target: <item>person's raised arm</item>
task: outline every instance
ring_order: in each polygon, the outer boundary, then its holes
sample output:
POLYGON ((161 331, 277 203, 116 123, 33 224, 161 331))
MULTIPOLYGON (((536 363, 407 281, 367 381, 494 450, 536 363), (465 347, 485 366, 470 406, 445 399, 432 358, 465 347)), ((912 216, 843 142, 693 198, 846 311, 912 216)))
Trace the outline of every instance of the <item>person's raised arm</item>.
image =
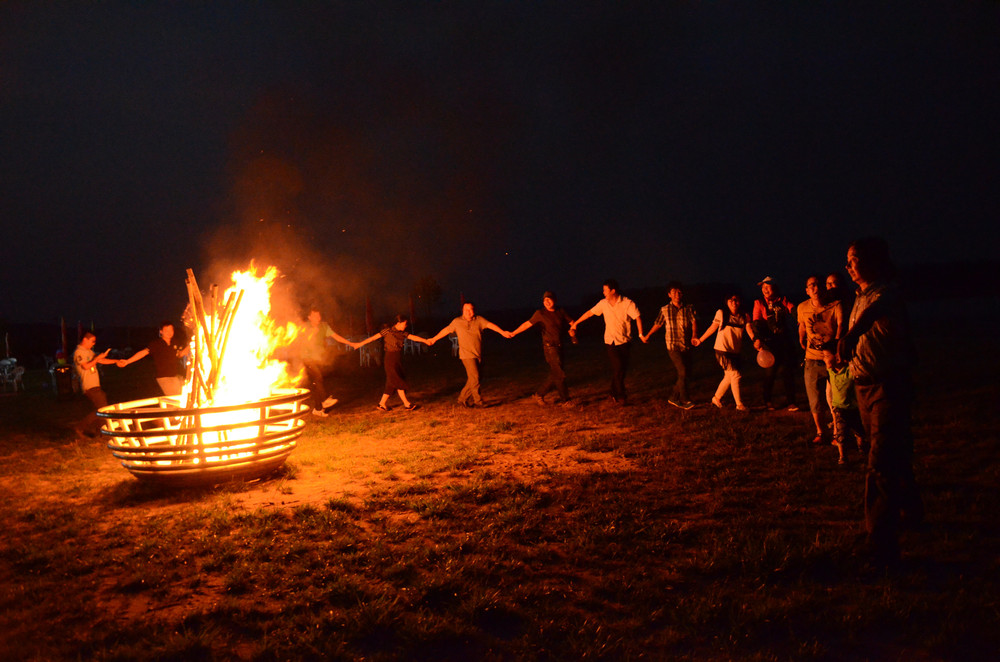
POLYGON ((133 354, 130 358, 122 360, 116 361, 107 360, 110 362, 117 363, 118 367, 124 367, 145 357, 149 354, 148 348, 144 348, 133 354))
POLYGON ((428 346, 432 345, 439 340, 450 333, 452 329, 451 324, 449 324, 440 331, 436 335, 431 338, 426 340, 425 342, 428 346))
POLYGON ((644 336, 642 335, 641 326, 639 331, 641 342, 646 343, 650 337, 665 324, 658 318, 654 323, 654 324, 647 334, 644 336))
POLYGON ((327 332, 327 337, 331 337, 341 344, 352 345, 352 343, 349 339, 345 338, 334 331, 330 328, 328 334, 327 332))
POLYGON ((492 330, 502 336, 509 339, 509 338, 514 337, 512 333, 504 330, 495 324, 487 321, 486 328, 492 330))
POLYGON ((527 320, 518 327, 511 333, 511 337, 515 336, 533 326, 532 322, 529 320, 527 320))
POLYGON ((352 346, 355 350, 382 337, 381 333, 377 333, 361 341, 357 342, 353 342, 347 341, 345 344, 352 346))
POLYGON ((701 337, 696 338, 697 342, 692 341, 693 346, 698 346, 715 333, 721 325, 721 320, 717 318, 713 322, 701 337))
POLYGON ((583 314, 575 321, 570 323, 570 330, 574 331, 579 324, 588 319, 594 315, 592 309, 587 311, 583 314))

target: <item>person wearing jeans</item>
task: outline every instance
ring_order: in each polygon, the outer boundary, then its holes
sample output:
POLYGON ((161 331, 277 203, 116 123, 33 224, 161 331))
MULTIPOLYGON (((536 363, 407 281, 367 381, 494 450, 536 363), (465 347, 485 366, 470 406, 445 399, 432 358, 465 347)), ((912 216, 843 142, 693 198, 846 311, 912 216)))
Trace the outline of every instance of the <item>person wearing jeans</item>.
POLYGON ((670 302, 662 308, 649 333, 641 337, 642 342, 646 343, 649 337, 662 326, 665 330, 665 342, 669 357, 674 366, 677 377, 671 396, 667 399, 669 403, 680 408, 689 409, 693 407, 688 394, 688 386, 692 363, 691 350, 697 338, 697 323, 693 306, 683 304, 683 290, 681 284, 675 281, 667 285, 670 302))

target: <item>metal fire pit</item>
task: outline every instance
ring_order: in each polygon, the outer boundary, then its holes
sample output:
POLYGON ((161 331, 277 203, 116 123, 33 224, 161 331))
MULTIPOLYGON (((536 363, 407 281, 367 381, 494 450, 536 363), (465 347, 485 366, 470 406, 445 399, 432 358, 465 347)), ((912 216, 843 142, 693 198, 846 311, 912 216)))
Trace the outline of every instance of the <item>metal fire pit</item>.
POLYGON ((311 395, 307 389, 282 389, 261 400, 235 405, 183 409, 177 397, 160 397, 115 404, 100 409, 97 415, 106 420, 101 433, 111 438, 107 445, 123 466, 139 479, 180 486, 213 484, 233 480, 248 480, 264 476, 279 467, 293 450, 305 424, 304 418, 311 408, 307 401, 311 395))

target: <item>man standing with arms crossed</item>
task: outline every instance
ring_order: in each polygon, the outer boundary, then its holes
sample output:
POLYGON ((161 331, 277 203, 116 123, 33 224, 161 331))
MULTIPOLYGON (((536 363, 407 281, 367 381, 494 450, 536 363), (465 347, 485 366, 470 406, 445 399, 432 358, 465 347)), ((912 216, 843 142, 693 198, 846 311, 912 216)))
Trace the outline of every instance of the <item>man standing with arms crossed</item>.
POLYGON ((594 315, 603 316, 605 324, 604 340, 612 372, 611 387, 611 397, 615 403, 623 406, 627 404, 625 382, 630 354, 631 328, 631 320, 635 320, 640 338, 644 334, 639 309, 631 299, 620 295, 618 281, 609 278, 603 285, 604 298, 570 325, 570 332, 575 333, 577 326, 594 315))

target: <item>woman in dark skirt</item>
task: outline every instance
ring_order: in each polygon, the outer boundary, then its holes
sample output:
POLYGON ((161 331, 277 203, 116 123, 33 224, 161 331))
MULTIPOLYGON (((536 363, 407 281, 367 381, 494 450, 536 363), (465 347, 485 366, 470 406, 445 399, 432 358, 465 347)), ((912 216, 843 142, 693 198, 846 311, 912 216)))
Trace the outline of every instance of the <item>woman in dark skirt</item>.
POLYGON ((384 358, 383 363, 386 374, 386 381, 384 390, 380 401, 376 408, 382 411, 389 411, 388 400, 391 394, 395 391, 399 396, 405 409, 413 411, 419 407, 409 401, 405 392, 408 387, 402 366, 402 354, 406 339, 427 344, 427 339, 407 333, 408 319, 402 315, 397 315, 393 324, 383 329, 378 333, 360 342, 350 344, 356 349, 381 338, 384 339, 384 358))

